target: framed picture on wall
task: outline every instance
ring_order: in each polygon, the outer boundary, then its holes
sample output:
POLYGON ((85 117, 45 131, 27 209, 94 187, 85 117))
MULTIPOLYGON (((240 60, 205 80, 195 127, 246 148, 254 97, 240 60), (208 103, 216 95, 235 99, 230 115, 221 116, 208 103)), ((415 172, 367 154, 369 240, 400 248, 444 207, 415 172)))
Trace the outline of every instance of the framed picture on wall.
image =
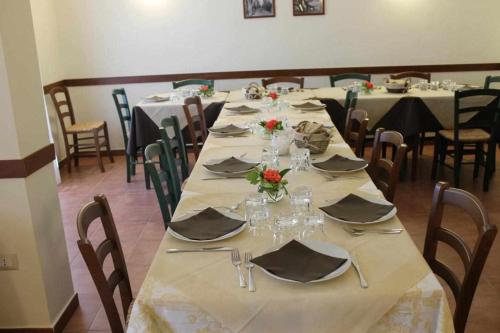
POLYGON ((325 0, 293 0, 293 16, 314 15, 325 15, 325 3, 324 5, 325 0))
POLYGON ((271 17, 275 17, 275 0, 243 0, 244 14, 244 18, 258 18, 271 17))

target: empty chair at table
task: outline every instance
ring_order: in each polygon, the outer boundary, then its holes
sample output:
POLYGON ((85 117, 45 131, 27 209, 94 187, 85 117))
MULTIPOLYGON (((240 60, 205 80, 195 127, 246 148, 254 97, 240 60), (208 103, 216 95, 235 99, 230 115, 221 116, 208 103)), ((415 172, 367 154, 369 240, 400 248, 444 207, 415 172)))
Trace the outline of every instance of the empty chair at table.
POLYGON ((123 320, 126 324, 129 311, 131 307, 133 300, 129 277, 120 241, 109 205, 105 195, 94 196, 94 200, 82 207, 77 216, 77 228, 80 239, 77 241, 79 249, 97 289, 108 320, 113 333, 121 333, 125 331, 122 322, 118 308, 113 297, 114 292, 117 286, 119 289, 123 312, 123 320), (99 244, 94 247, 89 238, 88 231, 91 224, 99 219, 106 238, 99 244), (103 267, 106 259, 110 254, 113 260, 107 261, 111 263, 113 270, 107 277, 103 267))
POLYGON ((101 120, 97 121, 76 122, 73 108, 68 89, 64 86, 59 86, 51 89, 49 93, 54 104, 63 134, 66 154, 66 161, 68 172, 71 172, 71 162, 73 158, 76 167, 79 163, 79 157, 86 155, 83 153, 95 152, 98 164, 101 172, 105 171, 101 155, 101 148, 106 147, 110 161, 114 162, 110 147, 108 131, 106 122, 101 120), (71 144, 68 139, 69 135, 73 138, 71 144), (69 124, 66 123, 66 119, 69 119, 69 124), (62 99, 57 98, 62 94, 62 99))
POLYGON ((365 110, 350 108, 347 114, 347 118, 346 127, 344 133, 344 139, 353 149, 354 147, 354 152, 357 157, 362 157, 364 152, 365 137, 369 120, 367 112, 365 110))
POLYGON ((188 125, 187 126, 188 131, 190 140, 191 141, 189 145, 191 146, 193 150, 195 155, 195 159, 197 159, 199 155, 200 146, 202 146, 205 141, 207 137, 207 131, 205 117, 201 100, 200 96, 195 96, 193 97, 189 97, 184 100, 183 108, 186 120, 188 125))
POLYGON ((466 191, 449 187, 447 183, 439 182, 435 187, 429 219, 423 254, 428 264, 434 272, 445 280, 451 289, 455 299, 454 326, 455 332, 460 333, 464 332, 475 291, 488 255, 497 232, 497 227, 489 223, 488 213, 479 199, 466 191), (452 206, 459 207, 467 213, 475 224, 478 234, 474 244, 471 248, 457 233, 442 226, 444 206, 452 206), (438 242, 444 243, 457 252, 465 269, 463 279, 459 279, 457 273, 437 258, 438 242))
POLYGON ((180 128, 179 121, 177 117, 173 115, 173 116, 162 119, 161 124, 162 128, 160 129, 162 140, 168 143, 173 153, 173 155, 176 160, 176 165, 180 168, 183 182, 189 177, 189 164, 187 152, 183 136, 180 128), (174 135, 173 136, 169 135, 169 132, 174 135))
POLYGON ((335 87, 338 86, 338 82, 347 80, 351 82, 354 81, 371 81, 371 74, 351 73, 341 73, 343 74, 333 75, 329 76, 331 87, 335 87))
POLYGON ((382 128, 378 128, 375 134, 371 159, 368 168, 368 172, 371 178, 379 190, 381 190, 387 200, 393 203, 399 178, 402 163, 406 153, 407 147, 401 134, 395 131, 387 131, 382 128), (395 148, 395 153, 392 160, 387 158, 382 157, 382 147, 385 145, 391 145, 395 148))
MULTIPOLYGON (((176 164, 169 141, 159 140, 155 143, 147 146, 144 153, 146 158, 145 166, 147 169, 154 187, 164 223, 166 229, 167 229, 181 196, 181 186, 176 164)), ((159 130, 163 131, 166 130, 162 128, 159 130)))
MULTIPOLYGON (((131 181, 131 177, 136 174, 136 165, 145 163, 140 161, 135 156, 142 156, 142 149, 137 150, 137 155, 133 156, 127 153, 127 148, 129 139, 129 135, 131 127, 131 113, 125 89, 120 88, 112 90, 112 95, 119 118, 121 127, 125 150, 126 170, 126 178, 128 183, 132 182, 131 181)), ((150 180, 145 169, 145 180, 146 188, 150 190, 150 180)))
POLYGON ((214 89, 214 80, 198 79, 187 79, 185 80, 177 81, 173 81, 172 84, 174 89, 175 89, 188 86, 201 86, 205 85, 212 89, 214 89))
POLYGON ((446 156, 452 156, 454 165, 448 167, 453 168, 454 178, 454 186, 459 188, 461 168, 464 155, 475 155, 473 177, 477 179, 480 166, 484 166, 483 190, 488 192, 490 180, 494 172, 495 167, 496 139, 499 135, 500 117, 500 90, 492 89, 478 89, 474 90, 455 91, 454 128, 450 129, 440 130, 436 136, 435 141, 432 171, 432 179, 436 179, 438 163, 447 167, 446 156))
POLYGON ((262 85, 265 89, 266 88, 270 85, 281 83, 291 83, 299 86, 299 88, 303 89, 304 87, 304 78, 302 77, 272 77, 274 78, 262 79, 262 85))

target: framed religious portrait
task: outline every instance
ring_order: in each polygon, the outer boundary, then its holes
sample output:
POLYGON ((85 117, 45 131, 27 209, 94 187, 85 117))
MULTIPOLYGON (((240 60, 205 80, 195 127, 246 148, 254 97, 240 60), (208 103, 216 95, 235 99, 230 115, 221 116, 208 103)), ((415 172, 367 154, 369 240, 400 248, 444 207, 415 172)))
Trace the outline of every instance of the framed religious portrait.
POLYGON ((243 0, 244 18, 256 18, 275 17, 275 0, 243 0))
POLYGON ((325 15, 325 0, 293 0, 293 16, 316 15, 325 15))

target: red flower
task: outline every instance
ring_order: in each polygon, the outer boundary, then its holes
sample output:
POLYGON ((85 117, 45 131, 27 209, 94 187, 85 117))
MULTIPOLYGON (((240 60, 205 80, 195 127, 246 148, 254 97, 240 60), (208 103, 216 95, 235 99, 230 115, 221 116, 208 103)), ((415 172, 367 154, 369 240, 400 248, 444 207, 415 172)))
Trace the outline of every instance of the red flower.
POLYGON ((270 131, 272 131, 278 123, 279 122, 275 119, 270 119, 272 120, 267 121, 265 127, 270 131))
POLYGON ((367 81, 366 80, 365 85, 367 89, 372 89, 374 88, 374 84, 371 82, 367 81))
POLYGON ((278 183, 280 182, 282 177, 281 176, 279 173, 279 171, 274 169, 268 169, 264 171, 263 172, 263 179, 271 183, 278 183))
POLYGON ((278 94, 275 92, 271 92, 268 94, 268 98, 269 96, 272 100, 276 100, 278 98, 278 94))
POLYGON ((199 90, 202 91, 208 91, 209 89, 210 88, 206 85, 201 85, 203 86, 200 86, 199 90))

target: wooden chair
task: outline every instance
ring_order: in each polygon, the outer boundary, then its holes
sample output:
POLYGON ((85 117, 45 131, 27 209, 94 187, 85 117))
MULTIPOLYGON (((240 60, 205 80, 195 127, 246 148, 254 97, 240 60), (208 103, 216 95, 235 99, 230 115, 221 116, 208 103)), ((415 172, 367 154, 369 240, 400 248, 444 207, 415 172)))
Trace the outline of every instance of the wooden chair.
POLYGON ((368 114, 365 110, 350 108, 347 114, 347 121, 344 133, 344 138, 347 143, 353 148, 356 156, 361 158, 363 155, 365 140, 366 133, 369 119, 368 118, 368 114))
POLYGON ((204 85, 208 86, 213 89, 214 89, 214 80, 196 79, 185 79, 187 80, 177 81, 173 81, 172 84, 174 89, 176 89, 185 86, 191 86, 195 85, 200 86, 204 85))
POLYGON ((267 79, 262 79, 262 84, 265 89, 269 85, 279 83, 290 83, 297 84, 302 90, 304 87, 304 78, 302 77, 275 77, 267 79))
POLYGON ((195 155, 195 159, 197 159, 199 155, 199 143, 203 144, 205 142, 207 135, 206 121, 205 120, 201 99, 198 95, 194 97, 189 97, 185 99, 183 107, 184 112, 188 125, 189 136, 191 140, 191 144, 195 155), (191 112, 190 107, 195 105, 197 114, 193 115, 191 112))
POLYGON ((329 76, 331 87, 336 87, 336 83, 339 81, 346 80, 369 81, 371 81, 371 74, 350 73, 342 73, 344 74, 333 75, 329 76))
POLYGON ((386 131, 382 128, 378 128, 375 134, 371 159, 368 168, 368 173, 379 190, 381 190, 387 200, 393 202, 394 200, 396 189, 398 183, 401 166, 406 153, 407 146, 404 142, 403 136, 398 132, 394 131, 386 131), (385 158, 381 156, 382 150, 382 146, 385 144, 393 145, 395 148, 395 152, 393 160, 385 158))
MULTIPOLYGON (((113 297, 114 290, 119 287, 124 317, 126 317, 133 300, 129 278, 123 253, 119 238, 108 202, 103 194, 94 197, 94 201, 87 204, 79 211, 77 218, 77 227, 80 239, 77 242, 80 251, 95 284, 108 319, 111 329, 113 333, 122 333, 124 330, 118 309, 113 297), (97 246, 95 248, 88 238, 88 231, 90 224, 100 218, 105 235, 105 240, 97 246), (103 268, 105 260, 109 254, 112 258, 113 270, 107 278, 103 268)), ((127 323, 127 317, 123 320, 127 323)))
MULTIPOLYGON (((135 157, 128 154, 126 149, 128 145, 129 135, 131 127, 131 113, 125 89, 121 88, 112 90, 112 94, 115 105, 120 121, 125 150, 126 170, 126 178, 128 183, 132 182, 130 177, 136 174, 136 164, 144 164, 144 162, 138 161, 135 157)), ((148 175, 145 170, 145 180, 146 188, 150 190, 150 180, 148 175)), ((137 155, 142 156, 142 151, 137 155)))
POLYGON ((489 182, 494 171, 495 166, 496 141, 500 124, 500 90, 492 89, 477 89, 473 90, 455 91, 454 129, 450 130, 440 130, 436 136, 435 140, 432 173, 432 179, 436 179, 438 163, 439 164, 452 168, 454 172, 454 186, 459 188, 461 167, 464 155, 475 155, 473 177, 477 179, 480 165, 484 167, 483 191, 489 191, 489 182), (497 98, 497 103, 485 105, 472 105, 469 98, 488 97, 497 98), (464 114, 487 113, 487 117, 484 116, 476 120, 472 119, 468 121, 461 120, 464 114), (447 155, 453 157, 453 166, 446 165, 445 160, 447 155), (463 107, 464 101, 469 102, 463 107), (487 151, 483 150, 486 143, 487 151), (447 146, 452 146, 451 150, 447 146))
MULTIPOLYGON (((158 142, 147 146, 145 150, 145 155, 146 159, 145 166, 148 170, 154 187, 166 230, 171 220, 171 216, 176 208, 181 196, 181 187, 174 156, 168 141, 158 140, 158 142), (164 189, 163 183, 166 183, 166 193, 164 189), (155 163, 155 159, 160 162, 157 164, 155 163), (158 170, 155 165, 160 165, 158 170)), ((162 132, 166 129, 160 128, 162 132)))
POLYGON ((471 305, 480 276, 497 232, 497 227, 489 223, 488 213, 479 199, 468 192, 455 188, 451 188, 447 183, 439 182, 435 187, 429 219, 423 255, 432 270, 446 281, 454 295, 456 305, 454 313, 454 324, 455 332, 460 333, 464 332, 471 305), (472 250, 458 234, 441 226, 443 215, 443 209, 445 205, 461 207, 470 215, 477 228, 478 236, 472 250), (460 257, 465 269, 464 277, 461 282, 451 268, 436 259, 438 242, 443 242, 455 250, 460 257))
POLYGON ((101 147, 106 147, 110 161, 114 162, 110 147, 107 125, 105 121, 80 122, 76 123, 72 104, 68 90, 65 86, 59 86, 51 89, 49 93, 54 104, 63 134, 66 153, 66 161, 68 172, 71 172, 71 162, 74 158, 75 167, 79 165, 79 157, 86 155, 82 153, 91 151, 95 149, 95 153, 101 173, 105 171, 100 152, 101 147), (57 97, 59 93, 64 95, 60 102, 57 97), (68 136, 72 136, 72 144, 69 143, 68 136), (65 119, 69 117, 69 124, 66 124, 65 119), (67 111, 63 111, 63 107, 66 107, 67 111), (87 143, 92 139, 94 143, 87 143), (102 130, 103 135, 99 135, 102 130), (79 136, 81 135, 89 135, 87 136, 79 136), (104 141, 99 140, 104 138, 104 141), (73 148, 73 153, 70 152, 73 148))
POLYGON ((162 119, 161 124, 162 128, 161 132, 162 140, 166 142, 171 146, 172 152, 177 153, 178 157, 177 161, 180 166, 182 178, 183 181, 189 177, 189 165, 187 152, 183 137, 180 128, 179 122, 177 116, 173 116, 162 119), (169 137, 167 128, 171 128, 174 135, 173 137, 169 137))
POLYGON ((409 71, 405 72, 403 72, 390 75, 390 78, 396 80, 410 78, 408 79, 415 78, 424 79, 428 81, 426 82, 431 82, 431 73, 427 72, 409 71))
POLYGON ((500 76, 487 76, 485 80, 484 89, 490 89, 492 84, 495 83, 500 83, 500 76))

